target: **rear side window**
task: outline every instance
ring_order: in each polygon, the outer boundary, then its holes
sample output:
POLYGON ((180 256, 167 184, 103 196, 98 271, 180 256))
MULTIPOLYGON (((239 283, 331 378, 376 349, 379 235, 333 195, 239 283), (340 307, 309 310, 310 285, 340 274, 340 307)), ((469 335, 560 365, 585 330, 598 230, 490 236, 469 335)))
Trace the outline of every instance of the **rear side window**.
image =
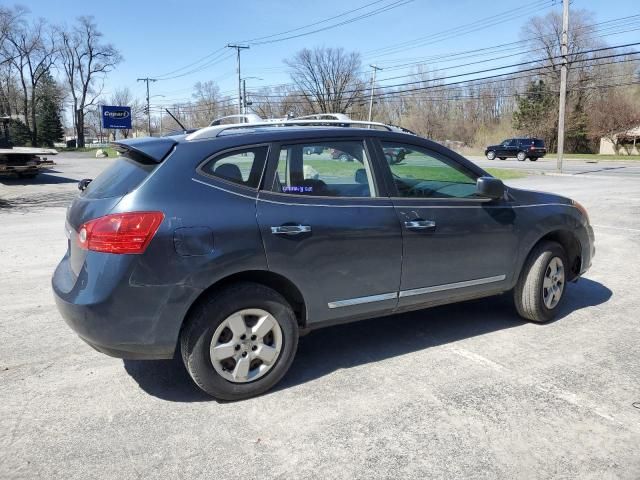
POLYGON ((137 188, 142 182, 159 164, 153 162, 145 163, 141 161, 135 160, 126 153, 117 159, 96 178, 92 181, 81 195, 86 198, 99 199, 123 196, 137 188))
POLYGON ((542 140, 536 139, 533 141, 533 145, 536 147, 544 148, 544 141, 542 140))
POLYGON ((253 147, 225 152, 216 156, 208 161, 203 165, 199 169, 201 173, 251 188, 258 188, 268 150, 268 146, 253 147))

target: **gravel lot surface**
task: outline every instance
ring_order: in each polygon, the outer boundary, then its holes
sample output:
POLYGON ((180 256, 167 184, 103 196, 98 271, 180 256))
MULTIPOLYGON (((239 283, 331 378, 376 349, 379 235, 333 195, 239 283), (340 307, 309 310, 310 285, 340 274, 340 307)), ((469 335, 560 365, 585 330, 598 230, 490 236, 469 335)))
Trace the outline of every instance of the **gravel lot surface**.
MULTIPOLYGON (((509 183, 515 186, 557 192, 573 197, 588 208, 595 231, 597 252, 592 269, 577 283, 570 286, 558 320, 543 326, 519 321, 507 296, 455 305, 325 329, 303 337, 291 371, 275 390, 261 397, 237 403, 218 403, 196 390, 179 361, 121 361, 93 351, 68 328, 55 309, 49 277, 67 246, 63 230, 65 207, 77 192, 76 181, 93 177, 111 161, 67 154, 57 157, 56 169, 33 180, 0 179, 0 478, 62 478, 66 479, 189 478, 249 479, 280 478, 465 478, 640 478, 640 409, 632 405, 640 400, 640 168, 621 162, 601 166, 570 160, 570 175, 535 175, 509 183)), ((552 162, 480 162, 484 166, 553 170, 552 162)))

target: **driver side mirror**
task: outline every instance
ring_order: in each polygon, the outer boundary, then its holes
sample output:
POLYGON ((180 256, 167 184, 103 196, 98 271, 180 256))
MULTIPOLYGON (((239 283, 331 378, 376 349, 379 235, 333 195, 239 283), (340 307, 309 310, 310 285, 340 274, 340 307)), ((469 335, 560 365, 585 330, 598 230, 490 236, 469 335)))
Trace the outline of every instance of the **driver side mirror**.
POLYGON ((502 181, 496 178, 492 177, 481 177, 477 179, 477 194, 480 196, 493 199, 498 199, 504 196, 505 189, 504 185, 502 181))

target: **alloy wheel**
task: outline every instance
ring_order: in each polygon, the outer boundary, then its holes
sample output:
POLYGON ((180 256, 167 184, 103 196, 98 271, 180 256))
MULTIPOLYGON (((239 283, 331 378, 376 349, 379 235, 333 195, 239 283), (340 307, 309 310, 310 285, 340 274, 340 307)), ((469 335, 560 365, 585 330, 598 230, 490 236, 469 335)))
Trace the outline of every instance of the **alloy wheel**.
POLYGON ((542 287, 543 299, 545 306, 549 309, 553 309, 557 305, 561 298, 564 290, 565 282, 565 275, 563 261, 558 257, 553 257, 550 261, 546 268, 542 287))
POLYGON ((217 373, 227 380, 234 383, 246 383, 257 379, 268 373, 278 360, 283 344, 283 338, 282 331, 278 322, 269 312, 261 309, 244 309, 230 315, 218 326, 213 335, 210 346, 210 356, 212 364, 217 373))

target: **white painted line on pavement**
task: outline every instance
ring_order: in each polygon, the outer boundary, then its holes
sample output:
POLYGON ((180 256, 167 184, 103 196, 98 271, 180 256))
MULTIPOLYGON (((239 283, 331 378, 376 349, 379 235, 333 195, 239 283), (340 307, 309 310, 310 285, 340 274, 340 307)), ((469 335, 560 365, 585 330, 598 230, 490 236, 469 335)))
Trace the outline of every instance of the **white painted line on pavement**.
POLYGON ((636 232, 640 233, 640 229, 629 228, 623 227, 619 227, 603 225, 598 225, 592 224, 592 227, 599 228, 604 228, 618 230, 634 232, 636 232))

